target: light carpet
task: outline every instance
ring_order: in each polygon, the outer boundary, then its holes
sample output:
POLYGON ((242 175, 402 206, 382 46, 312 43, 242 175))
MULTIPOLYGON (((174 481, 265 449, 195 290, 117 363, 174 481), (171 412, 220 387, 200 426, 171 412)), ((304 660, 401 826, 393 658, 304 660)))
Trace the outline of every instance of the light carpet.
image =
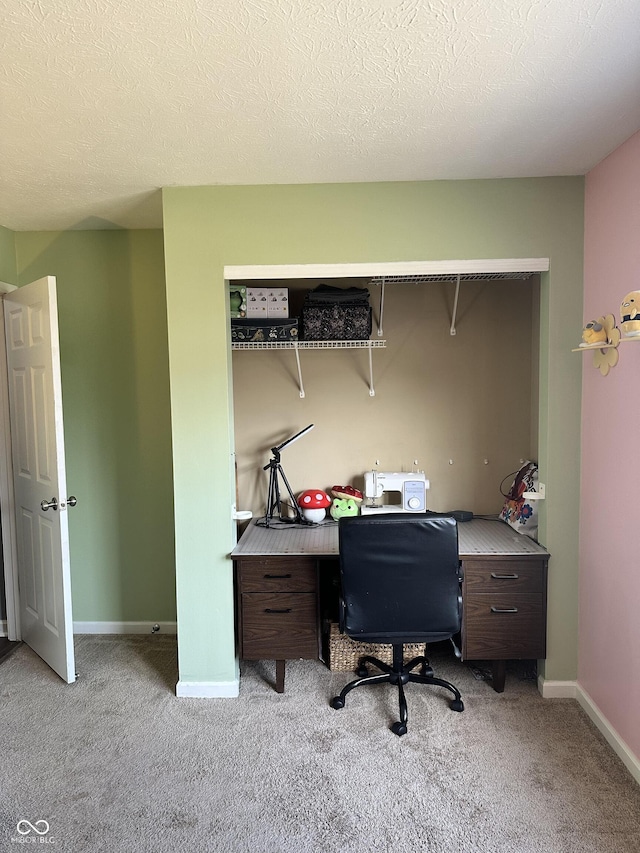
POLYGON ((348 696, 345 708, 335 712, 327 702, 352 677, 347 673, 332 673, 319 661, 288 662, 285 694, 275 694, 273 662, 243 663, 239 699, 176 699, 176 638, 164 635, 120 637, 91 635, 76 637, 78 683, 66 686, 24 645, 0 666, 0 850, 17 851, 20 843, 61 851, 214 851, 221 853, 365 853, 370 851, 492 853, 638 853, 640 849, 640 788, 574 700, 542 700, 534 682, 509 671, 503 695, 439 648, 431 658, 437 675, 454 681, 463 694, 465 712, 451 712, 443 690, 409 684, 409 733, 400 739, 387 728, 397 715, 397 691, 388 686, 357 690, 348 696), (50 831, 39 836, 20 821, 50 831))

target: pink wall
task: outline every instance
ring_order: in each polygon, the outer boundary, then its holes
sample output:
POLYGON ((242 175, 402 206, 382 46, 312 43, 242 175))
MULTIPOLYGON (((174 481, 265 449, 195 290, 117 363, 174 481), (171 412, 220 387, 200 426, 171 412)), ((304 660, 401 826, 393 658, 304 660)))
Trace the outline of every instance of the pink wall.
MULTIPOLYGON (((620 344, 618 364, 604 378, 592 364, 592 354, 575 355, 583 359, 582 452, 578 682, 636 757, 640 759, 640 430, 640 341, 620 344)), ((621 298, 631 290, 640 290, 640 133, 636 134, 599 164, 586 177, 585 216, 585 267, 584 322, 611 312, 619 325, 621 298)))

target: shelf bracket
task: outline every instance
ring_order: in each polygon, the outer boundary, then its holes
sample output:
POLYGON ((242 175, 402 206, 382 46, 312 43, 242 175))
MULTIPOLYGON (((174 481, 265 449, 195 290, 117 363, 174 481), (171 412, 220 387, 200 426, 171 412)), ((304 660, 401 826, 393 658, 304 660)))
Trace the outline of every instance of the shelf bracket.
POLYGON ((298 375, 299 393, 300 398, 305 398, 305 394, 302 377, 301 365, 300 361, 298 344, 299 343, 295 342, 294 349, 296 359, 298 375))
POLYGON ((378 337, 382 337, 383 333, 383 320, 384 306, 385 284, 385 279, 386 278, 382 277, 380 283, 380 300, 379 307, 378 326, 377 331, 378 337))
POLYGON ((370 345, 368 349, 369 359, 369 366, 370 382, 369 395, 374 398, 375 392, 373 378, 373 369, 372 352, 372 348, 370 345))
POLYGON ((451 324, 450 329, 450 336, 456 336, 456 319, 460 286, 460 274, 458 273, 457 277, 452 316, 451 324))

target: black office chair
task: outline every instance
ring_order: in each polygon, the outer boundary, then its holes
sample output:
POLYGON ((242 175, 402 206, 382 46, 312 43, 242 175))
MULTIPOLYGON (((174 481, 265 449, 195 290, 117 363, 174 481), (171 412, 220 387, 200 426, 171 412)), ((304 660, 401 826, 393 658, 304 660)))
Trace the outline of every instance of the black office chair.
POLYGON ((387 513, 340 518, 339 525, 340 574, 341 580, 340 630, 353 639, 369 643, 392 644, 394 661, 391 666, 367 654, 360 659, 356 678, 329 702, 334 709, 344 708, 347 693, 359 686, 389 683, 398 685, 400 720, 392 724, 392 731, 399 736, 406 734, 408 715, 403 686, 409 682, 440 686, 450 691, 454 697, 450 704, 452 711, 464 711, 464 706, 458 689, 449 682, 435 677, 428 660, 424 655, 414 658, 405 665, 403 661, 403 644, 437 642, 453 638, 460 630, 462 602, 460 584, 457 523, 452 517, 431 513, 417 514, 387 513), (374 664, 383 674, 368 675, 366 664, 374 664), (412 672, 419 666, 420 673, 412 672))

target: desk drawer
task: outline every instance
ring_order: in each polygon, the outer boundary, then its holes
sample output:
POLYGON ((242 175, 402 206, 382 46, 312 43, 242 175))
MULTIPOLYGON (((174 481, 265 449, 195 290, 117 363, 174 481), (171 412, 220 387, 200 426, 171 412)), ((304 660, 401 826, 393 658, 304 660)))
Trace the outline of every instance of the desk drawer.
POLYGON ((519 593, 543 593, 546 581, 545 574, 545 562, 541 560, 526 561, 514 559, 497 561, 463 560, 464 580, 464 589, 466 594, 519 593))
POLYGON ((315 592, 317 583, 316 576, 316 558, 302 557, 276 557, 262 558, 255 558, 244 558, 238 561, 238 569, 240 588, 243 593, 250 592, 315 592))
POLYGON ((317 601, 315 593, 245 593, 241 595, 242 603, 242 644, 241 657, 245 659, 290 659, 301 658, 314 659, 319 656, 317 601))
POLYGON ((543 595, 496 593, 488 595, 467 595, 464 599, 463 638, 463 654, 466 659, 506 660, 520 658, 544 658, 546 630, 543 595))

